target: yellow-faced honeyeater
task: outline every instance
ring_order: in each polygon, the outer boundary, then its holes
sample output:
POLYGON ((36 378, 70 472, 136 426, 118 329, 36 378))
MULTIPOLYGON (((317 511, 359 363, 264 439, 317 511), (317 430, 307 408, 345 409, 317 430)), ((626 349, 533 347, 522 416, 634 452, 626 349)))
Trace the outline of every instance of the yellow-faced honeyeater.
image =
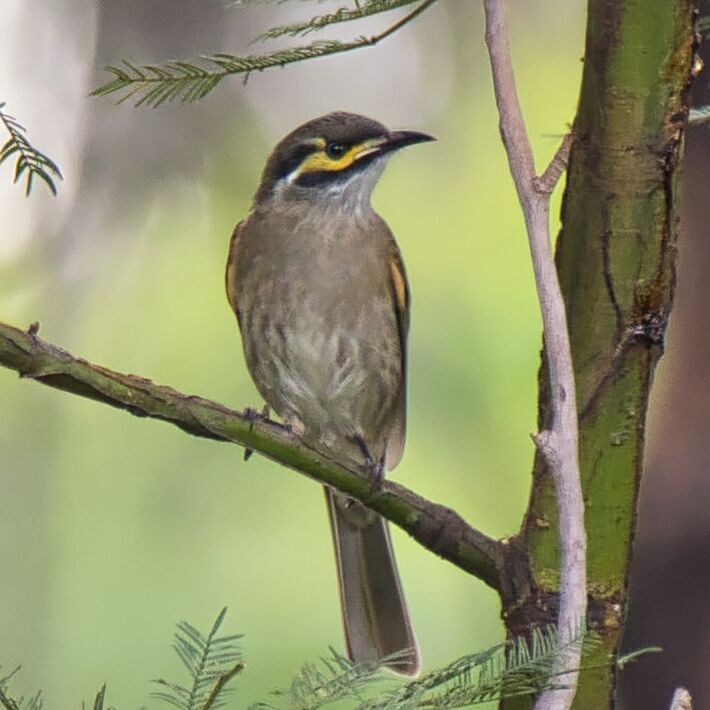
MULTIPOLYGON (((236 228, 231 239, 226 278, 228 297, 238 319, 248 370, 265 401, 304 442, 340 460, 364 464, 376 475, 396 466, 402 455, 405 438, 406 374, 409 294, 401 255, 387 223, 373 210, 369 198, 389 156, 400 148, 434 139, 426 134, 410 131, 388 131, 382 124, 358 115, 338 111, 308 122, 282 139, 270 155, 248 216, 236 228)), ((381 517, 347 496, 325 489, 336 555, 345 635, 349 657, 356 662, 375 662, 403 674, 416 675, 420 666, 419 654, 395 563, 387 524, 381 517)))

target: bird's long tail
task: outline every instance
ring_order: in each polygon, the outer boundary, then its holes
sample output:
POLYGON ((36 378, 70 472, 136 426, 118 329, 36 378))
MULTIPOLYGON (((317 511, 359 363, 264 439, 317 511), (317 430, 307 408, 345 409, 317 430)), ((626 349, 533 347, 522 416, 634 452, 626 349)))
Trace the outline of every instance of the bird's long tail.
POLYGON ((370 662, 385 666, 398 673, 413 676, 419 672, 420 666, 419 652, 401 587, 386 520, 357 502, 326 489, 326 494, 338 570, 341 604, 348 655, 355 663, 370 662))

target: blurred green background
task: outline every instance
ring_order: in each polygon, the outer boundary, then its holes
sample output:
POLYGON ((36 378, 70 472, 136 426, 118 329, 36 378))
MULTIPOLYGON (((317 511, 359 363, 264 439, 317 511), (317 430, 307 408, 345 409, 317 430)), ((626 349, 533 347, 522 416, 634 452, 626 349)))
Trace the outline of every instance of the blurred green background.
MULTIPOLYGON (((440 141, 408 151, 393 160, 375 193, 374 205, 391 225, 403 252, 413 293, 408 442, 404 459, 391 477, 458 512, 491 536, 516 533, 528 496, 541 332, 523 225, 498 134, 483 39, 479 2, 441 2, 411 27, 374 49, 227 82, 200 105, 141 110, 85 96, 105 76, 99 66, 112 59, 157 60, 221 50, 248 50, 247 40, 271 24, 329 9, 332 3, 241 6, 224 2, 92 3, 66 0, 51 5, 9 0, 2 73, 8 108, 29 126, 32 140, 61 164, 66 176, 55 200, 37 191, 28 201, 1 167, 0 319, 22 327, 40 320, 42 336, 84 358, 237 407, 261 404, 244 366, 236 324, 224 297, 223 270, 231 228, 247 211, 265 159, 279 136, 306 119, 338 108, 365 113, 392 126, 431 131, 440 141), (30 20, 45 49, 33 53, 22 38, 30 20)), ((16 686, 27 692, 41 688, 51 708, 74 708, 106 680, 111 704, 127 709, 147 703, 151 677, 179 678, 182 670, 170 647, 174 623, 183 618, 206 630, 222 606, 230 607, 225 629, 243 633, 247 665, 232 704, 239 708, 286 684, 302 663, 342 645, 334 565, 322 493, 314 483, 257 456, 243 464, 241 448, 190 437, 179 430, 24 381, 4 369, 0 373, 0 565, 3 581, 0 608, 0 666, 24 665, 16 686)), ((538 164, 543 167, 572 119, 578 91, 584 30, 583 2, 512 2, 512 40, 522 99, 538 164)), ((427 670, 498 641, 503 637, 496 594, 394 530, 397 555, 427 670)), ((368 32, 392 20, 384 16, 365 25, 368 32)), ((336 37, 366 31, 352 26, 336 37)))

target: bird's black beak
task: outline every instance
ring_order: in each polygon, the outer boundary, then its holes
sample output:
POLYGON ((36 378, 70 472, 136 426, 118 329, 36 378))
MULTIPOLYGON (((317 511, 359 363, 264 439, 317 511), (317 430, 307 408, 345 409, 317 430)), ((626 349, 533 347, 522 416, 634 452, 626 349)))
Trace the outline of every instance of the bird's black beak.
POLYGON ((383 138, 379 152, 382 153, 387 153, 398 150, 404 147, 420 143, 433 141, 437 140, 432 136, 421 132, 413 131, 403 131, 391 131, 383 138))

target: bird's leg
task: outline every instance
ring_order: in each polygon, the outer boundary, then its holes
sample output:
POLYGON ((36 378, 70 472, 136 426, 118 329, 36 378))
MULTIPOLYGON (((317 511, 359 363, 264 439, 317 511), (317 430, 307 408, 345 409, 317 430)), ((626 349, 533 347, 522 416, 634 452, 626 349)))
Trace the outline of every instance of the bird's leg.
POLYGON ((260 420, 264 421, 269 419, 270 415, 270 406, 265 402, 263 406, 260 411, 257 407, 246 407, 243 411, 243 416, 249 421, 255 421, 260 420))
POLYGON ((300 439, 302 438, 305 431, 305 426, 296 413, 288 412, 283 415, 284 424, 290 432, 300 439))
POLYGON ((383 454, 372 468, 370 472, 372 478, 371 483, 372 493, 379 493, 383 484, 385 476, 385 456, 383 454))
MULTIPOLYGON (((265 403, 260 411, 256 408, 250 407, 244 408, 243 415, 248 421, 253 422, 259 420, 265 421, 269 419, 270 413, 269 405, 265 403)), ((244 451, 244 455, 243 459, 245 462, 249 460, 254 453, 253 449, 247 447, 244 451)))
POLYGON ((365 463, 370 478, 372 493, 377 492, 381 489, 384 478, 384 467, 385 462, 383 454, 378 461, 374 460, 367 445, 360 435, 356 435, 353 439, 363 455, 365 463))

